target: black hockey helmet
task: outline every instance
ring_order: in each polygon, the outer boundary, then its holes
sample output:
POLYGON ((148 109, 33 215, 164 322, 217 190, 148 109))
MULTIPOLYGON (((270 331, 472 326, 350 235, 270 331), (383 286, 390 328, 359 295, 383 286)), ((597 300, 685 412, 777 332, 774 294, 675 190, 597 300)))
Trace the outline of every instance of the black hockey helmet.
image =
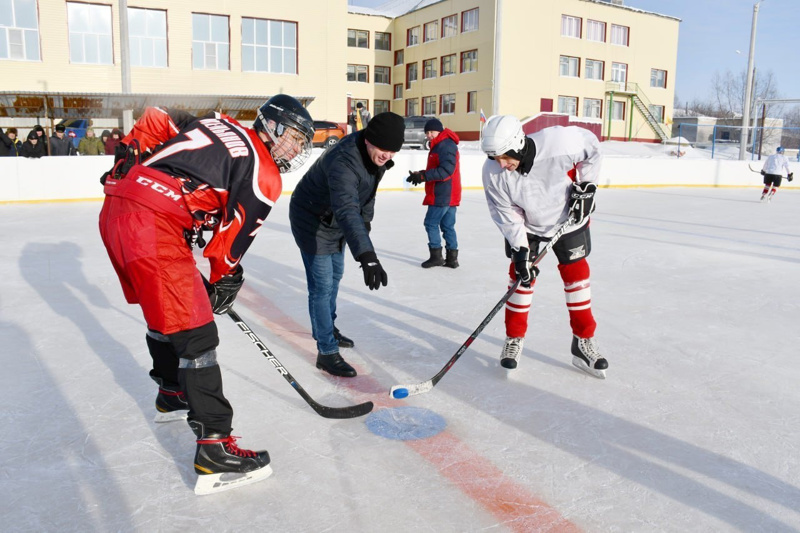
POLYGON ((253 128, 264 133, 271 139, 272 143, 270 150, 274 160, 282 174, 300 168, 310 156, 315 129, 311 116, 298 100, 286 94, 277 94, 265 102, 259 109, 253 128), (288 157, 276 148, 281 145, 281 139, 289 128, 295 131, 297 135, 293 135, 300 144, 300 151, 296 155, 288 157))

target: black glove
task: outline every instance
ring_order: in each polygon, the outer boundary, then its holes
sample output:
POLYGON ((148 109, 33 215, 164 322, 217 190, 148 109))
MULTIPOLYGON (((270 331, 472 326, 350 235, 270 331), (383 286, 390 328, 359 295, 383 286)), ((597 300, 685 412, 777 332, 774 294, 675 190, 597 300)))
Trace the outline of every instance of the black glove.
POLYGON ((365 284, 372 290, 378 290, 381 285, 386 286, 388 282, 388 276, 378 260, 375 252, 369 251, 361 254, 358 258, 363 271, 365 284))
POLYGON ((414 185, 418 185, 424 182, 425 180, 422 174, 422 172, 418 171, 409 171, 409 175, 406 181, 414 185))
POLYGON ((766 172, 763 170, 761 170, 760 173, 763 177, 764 176, 766 175, 766 172))
POLYGON ((787 177, 787 179, 790 183, 793 179, 793 173, 790 172, 787 177))
POLYGON ((532 265, 533 258, 529 249, 525 247, 521 247, 518 251, 513 249, 512 254, 512 260, 517 278, 521 280, 521 285, 525 287, 530 287, 532 282, 539 273, 539 269, 535 266, 532 265))
POLYGON ((207 287, 209 291, 209 295, 212 311, 216 314, 225 314, 232 306, 237 294, 241 287, 244 281, 243 274, 243 268, 239 264, 236 271, 230 275, 224 276, 219 280, 207 287))
POLYGON ((594 197, 597 189, 597 184, 586 182, 584 183, 573 183, 570 198, 570 203, 569 208, 575 224, 580 224, 594 211, 595 207, 594 197))

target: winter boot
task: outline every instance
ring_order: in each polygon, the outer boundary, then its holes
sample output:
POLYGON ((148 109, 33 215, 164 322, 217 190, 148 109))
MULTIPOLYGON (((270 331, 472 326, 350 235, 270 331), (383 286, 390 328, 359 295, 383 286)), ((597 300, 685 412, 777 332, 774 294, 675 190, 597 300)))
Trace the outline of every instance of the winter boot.
POLYGON ((508 369, 514 369, 517 367, 525 339, 516 337, 507 337, 501 356, 501 366, 508 369))
POLYGON ((272 473, 268 451, 255 451, 240 449, 236 444, 237 437, 226 434, 206 431, 202 423, 190 420, 189 425, 197 436, 197 444, 194 465, 198 477, 195 487, 195 494, 200 495, 211 494, 253 483, 269 477, 272 473))
POLYGON ((355 377, 357 374, 356 370, 344 360, 338 352, 333 354, 324 354, 318 353, 316 364, 316 367, 325 371, 334 376, 347 377, 355 377))
POLYGON ((459 267, 458 258, 458 249, 446 249, 446 257, 444 266, 455 269, 459 267))
POLYGON ((605 371, 608 367, 608 361, 600 354, 598 345, 593 338, 581 338, 573 335, 571 350, 573 357, 572 364, 578 368, 592 375, 604 380, 606 376, 605 371))
POLYGON ((155 405, 157 413, 154 419, 155 423, 162 423, 186 419, 189 407, 185 394, 177 385, 165 385, 163 380, 159 378, 150 376, 159 385, 158 394, 155 401, 155 405))
POLYGON ((442 256, 442 247, 439 248, 429 248, 430 254, 430 258, 421 264, 422 268, 429 268, 438 266, 442 266, 446 263, 442 256))
POLYGON ((354 341, 340 333, 339 329, 334 327, 333 333, 334 337, 337 341, 340 348, 354 348, 354 341))

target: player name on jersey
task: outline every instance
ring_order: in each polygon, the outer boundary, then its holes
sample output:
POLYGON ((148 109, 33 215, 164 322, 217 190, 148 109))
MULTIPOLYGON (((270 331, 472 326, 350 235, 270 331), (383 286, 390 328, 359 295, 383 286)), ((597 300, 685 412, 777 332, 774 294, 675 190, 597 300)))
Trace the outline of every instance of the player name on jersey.
POLYGON ((246 145, 239 135, 233 131, 221 121, 215 118, 203 119, 200 122, 221 140, 224 144, 233 158, 248 156, 250 152, 246 145))

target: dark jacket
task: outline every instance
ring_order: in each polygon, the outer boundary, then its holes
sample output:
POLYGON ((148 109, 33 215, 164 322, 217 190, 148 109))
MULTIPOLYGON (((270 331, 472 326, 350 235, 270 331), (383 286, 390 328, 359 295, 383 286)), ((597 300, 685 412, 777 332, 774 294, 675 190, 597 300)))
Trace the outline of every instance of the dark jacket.
POLYGON ((20 152, 20 157, 36 158, 40 158, 47 155, 45 151, 46 147, 40 140, 37 143, 35 147, 29 139, 22 145, 20 152))
POLYGON ((347 136, 317 159, 299 182, 291 196, 289 214, 292 233, 299 248, 305 253, 319 255, 337 253, 343 250, 345 241, 356 259, 365 252, 374 251, 367 229, 373 218, 376 191, 385 171, 393 166, 392 160, 382 167, 376 166, 368 156, 362 131, 347 136))
POLYGON ((110 132, 110 136, 105 142, 105 155, 115 155, 115 151, 117 146, 121 143, 124 136, 121 130, 115 128, 110 132), (118 139, 113 138, 115 133, 118 134, 118 139))
POLYGON ((0 128, 0 157, 7 156, 14 157, 18 156, 23 142, 17 138, 13 140, 0 128))
POLYGON ((50 156, 69 156, 76 155, 76 150, 72 139, 65 134, 59 139, 55 132, 50 139, 50 156))
POLYGON ((426 194, 422 205, 449 206, 460 206, 461 195, 460 158, 457 145, 459 141, 458 135, 446 127, 431 143, 426 170, 422 174, 426 182, 425 187, 426 194))

